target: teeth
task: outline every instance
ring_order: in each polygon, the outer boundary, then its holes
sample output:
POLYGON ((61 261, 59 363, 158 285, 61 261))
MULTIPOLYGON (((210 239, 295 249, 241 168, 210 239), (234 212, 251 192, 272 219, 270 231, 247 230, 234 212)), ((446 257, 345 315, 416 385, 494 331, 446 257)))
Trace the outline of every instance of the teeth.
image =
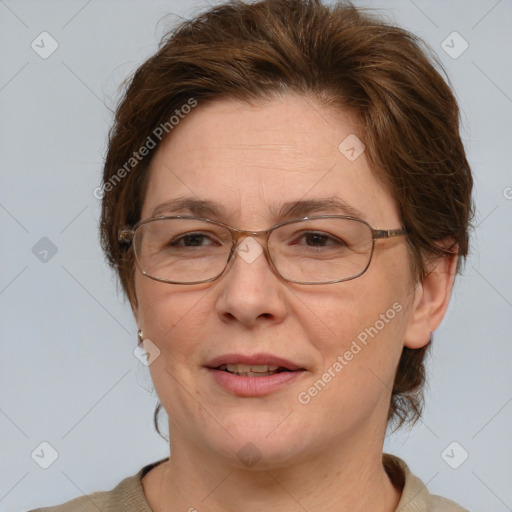
POLYGON ((237 377, 238 376, 255 377, 268 376, 274 375, 276 372, 245 372, 243 373, 236 373, 237 377))
POLYGON ((279 366, 269 365, 257 365, 235 364, 227 364, 219 367, 219 370, 225 370, 231 373, 239 375, 248 376, 263 376, 272 375, 278 370, 279 366))

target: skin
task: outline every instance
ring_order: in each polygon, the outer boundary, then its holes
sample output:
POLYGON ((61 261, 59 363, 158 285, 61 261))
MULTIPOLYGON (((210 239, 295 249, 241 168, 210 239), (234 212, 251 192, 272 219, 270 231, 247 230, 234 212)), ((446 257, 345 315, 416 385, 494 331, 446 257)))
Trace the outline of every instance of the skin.
MULTIPOLYGON (((377 241, 371 265, 361 277, 342 283, 308 286, 287 282, 274 273, 263 254, 250 264, 237 255, 226 273, 215 282, 195 285, 176 285, 157 282, 137 272, 132 306, 138 327, 162 352, 149 367, 155 389, 168 416, 172 456, 146 475, 141 483, 150 506, 155 512, 181 510, 218 511, 362 511, 389 512, 395 510, 402 493, 392 485, 381 464, 387 414, 395 372, 403 347, 418 348, 428 344, 430 333, 439 326, 448 305, 456 264, 455 257, 438 260, 422 283, 413 283, 405 237, 377 241), (217 385, 203 365, 214 357, 231 352, 248 353, 266 352, 292 360, 307 370, 298 381, 266 396, 253 398, 236 397, 217 385), (298 394, 309 389, 363 331, 398 301, 403 309, 306 405, 299 403, 298 394), (246 467, 236 453, 250 441, 263 457, 253 467, 246 467)), ((352 163, 337 148, 349 134, 358 133, 359 127, 346 113, 328 110, 309 98, 287 94, 254 106, 228 99, 199 104, 173 131, 156 152, 150 167, 150 178, 141 218, 149 218, 155 205, 185 194, 222 203, 228 215, 220 220, 236 228, 258 231, 280 222, 270 214, 270 208, 291 200, 319 198, 335 195, 362 211, 373 228, 388 229, 401 227, 398 208, 370 168, 364 153, 352 163)))

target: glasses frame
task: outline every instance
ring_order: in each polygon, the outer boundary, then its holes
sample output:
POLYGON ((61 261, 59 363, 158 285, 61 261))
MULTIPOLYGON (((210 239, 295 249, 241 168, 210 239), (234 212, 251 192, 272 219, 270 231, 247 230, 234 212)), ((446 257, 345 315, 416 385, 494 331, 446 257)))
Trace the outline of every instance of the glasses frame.
POLYGON ((375 240, 384 239, 407 235, 407 230, 403 228, 391 229, 375 229, 365 220, 355 217, 343 215, 330 215, 310 216, 284 221, 274 225, 267 230, 255 231, 241 230, 215 220, 192 216, 165 216, 153 217, 141 220, 131 227, 125 226, 119 230, 118 237, 120 242, 130 244, 133 249, 137 266, 143 275, 154 280, 170 284, 191 285, 212 282, 220 278, 226 271, 234 255, 240 239, 248 237, 260 237, 265 236, 265 245, 263 249, 267 261, 272 269, 282 278, 286 281, 299 284, 312 285, 332 284, 356 279, 366 272, 372 260, 375 246, 375 240), (307 220, 324 219, 326 218, 337 218, 350 220, 358 222, 368 227, 372 235, 372 245, 367 265, 360 273, 350 277, 324 282, 308 282, 293 280, 282 275, 277 268, 268 249, 268 241, 271 233, 276 229, 284 225, 307 220), (144 271, 139 261, 137 253, 133 243, 137 230, 144 225, 156 221, 168 219, 181 219, 186 219, 203 221, 224 227, 230 232, 232 244, 224 269, 218 274, 210 279, 192 282, 186 282, 172 281, 151 276, 144 271))

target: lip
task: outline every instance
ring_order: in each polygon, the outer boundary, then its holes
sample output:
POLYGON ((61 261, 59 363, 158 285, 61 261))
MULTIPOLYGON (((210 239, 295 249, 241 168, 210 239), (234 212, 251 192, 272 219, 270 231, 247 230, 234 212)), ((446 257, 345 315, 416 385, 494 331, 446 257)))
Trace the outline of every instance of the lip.
POLYGON ((219 385, 226 390, 238 396, 251 397, 263 396, 271 393, 290 384, 300 378, 306 372, 303 370, 287 371, 268 376, 255 377, 239 376, 225 371, 212 368, 207 368, 208 371, 219 385))
POLYGON ((250 397, 254 397, 267 395, 284 387, 292 383, 303 376, 306 370, 301 366, 286 359, 264 353, 260 353, 252 355, 235 354, 233 353, 220 356, 213 359, 205 365, 208 371, 215 381, 219 385, 227 391, 239 396, 250 397), (235 375, 216 368, 225 364, 268 365, 283 367, 291 371, 285 371, 268 376, 252 377, 235 375))

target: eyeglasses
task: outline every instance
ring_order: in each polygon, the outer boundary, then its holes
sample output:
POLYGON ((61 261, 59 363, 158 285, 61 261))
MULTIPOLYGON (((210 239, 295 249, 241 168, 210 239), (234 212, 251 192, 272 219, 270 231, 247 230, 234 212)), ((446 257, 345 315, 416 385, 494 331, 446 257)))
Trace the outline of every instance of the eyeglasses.
POLYGON ((267 230, 254 232, 233 228, 217 221, 189 216, 171 216, 150 218, 140 221, 131 228, 124 228, 119 231, 119 241, 133 244, 137 265, 145 276, 158 281, 175 284, 196 284, 214 281, 222 275, 235 254, 240 238, 265 236, 266 242, 264 249, 254 240, 246 243, 238 252, 248 263, 253 261, 263 250, 271 267, 285 280, 301 284, 328 284, 351 280, 360 276, 369 268, 376 240, 406 235, 406 229, 377 230, 373 228, 364 220, 348 216, 325 215, 308 217, 282 222, 267 230))

